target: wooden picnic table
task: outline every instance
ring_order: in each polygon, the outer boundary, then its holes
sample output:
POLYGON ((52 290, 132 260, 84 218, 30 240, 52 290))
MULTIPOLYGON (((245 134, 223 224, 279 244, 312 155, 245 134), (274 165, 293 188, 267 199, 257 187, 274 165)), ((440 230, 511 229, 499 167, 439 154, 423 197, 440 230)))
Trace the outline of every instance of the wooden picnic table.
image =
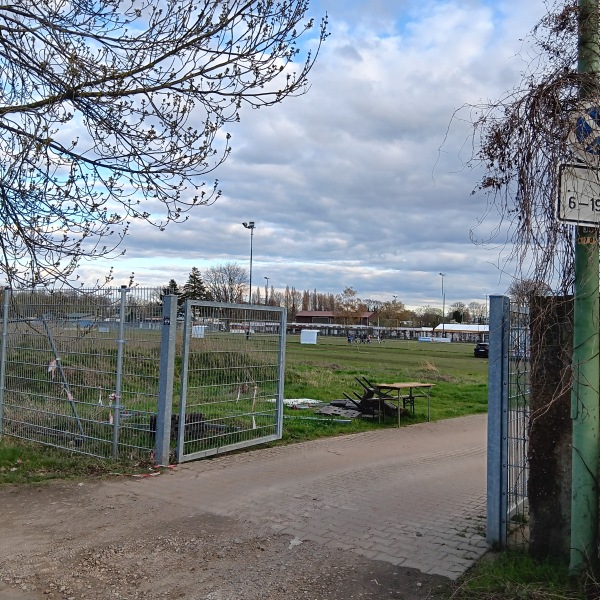
POLYGON ((400 427, 401 412, 400 407, 402 402, 402 408, 406 408, 407 404, 409 405, 413 415, 415 411, 414 404, 415 398, 420 397, 427 397, 428 421, 430 421, 430 394, 431 388, 436 384, 417 382, 397 382, 395 383, 379 383, 372 385, 376 390, 382 394, 382 399, 396 401, 398 404, 398 426, 400 427), (387 392, 396 392, 397 396, 390 396, 387 392), (425 393, 418 393, 422 390, 425 393))

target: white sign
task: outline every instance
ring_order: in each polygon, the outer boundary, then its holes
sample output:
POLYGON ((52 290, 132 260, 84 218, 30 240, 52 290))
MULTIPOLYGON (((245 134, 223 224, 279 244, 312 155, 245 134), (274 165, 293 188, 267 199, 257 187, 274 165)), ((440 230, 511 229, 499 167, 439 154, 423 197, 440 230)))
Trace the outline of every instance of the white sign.
POLYGON ((318 330, 310 330, 306 329, 301 331, 301 335, 300 342, 302 344, 317 344, 317 338, 318 330))
POLYGON ((562 164, 559 169, 559 178, 558 219, 562 221, 575 224, 600 226, 600 170, 573 164, 562 164))
POLYGON ((205 327, 207 326, 193 325, 192 328, 192 337, 195 338, 204 338, 205 336, 205 327))

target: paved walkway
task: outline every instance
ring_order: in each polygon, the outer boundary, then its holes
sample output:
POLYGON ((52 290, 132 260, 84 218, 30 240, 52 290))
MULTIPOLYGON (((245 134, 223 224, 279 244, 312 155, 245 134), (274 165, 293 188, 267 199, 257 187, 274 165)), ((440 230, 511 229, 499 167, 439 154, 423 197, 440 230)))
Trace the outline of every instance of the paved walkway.
POLYGON ((169 504, 176 504, 194 511, 242 519, 260 530, 287 534, 295 541, 308 540, 333 548, 342 548, 370 558, 456 579, 485 553, 486 414, 323 440, 235 455, 229 455, 185 465, 169 476, 149 479, 128 488, 133 494, 169 504))

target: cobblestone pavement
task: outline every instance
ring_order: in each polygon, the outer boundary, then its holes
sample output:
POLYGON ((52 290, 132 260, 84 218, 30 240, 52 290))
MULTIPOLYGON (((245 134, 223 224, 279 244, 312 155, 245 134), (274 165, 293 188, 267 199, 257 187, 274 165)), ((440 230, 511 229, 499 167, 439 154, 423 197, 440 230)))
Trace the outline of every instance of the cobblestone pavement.
POLYGON ((182 465, 155 478, 117 478, 111 481, 57 482, 46 485, 4 487, 0 489, 2 516, 0 554, 0 600, 162 600, 167 597, 194 600, 361 600, 435 600, 451 597, 451 584, 487 551, 484 537, 486 441, 486 415, 468 417, 228 455, 182 465))
POLYGON ((288 534, 299 541, 307 540, 333 548, 345 549, 366 557, 454 579, 461 575, 485 553, 486 414, 335 438, 234 455, 188 464, 169 477, 152 479, 135 488, 136 494, 187 507, 191 510, 242 519, 274 533, 288 534))

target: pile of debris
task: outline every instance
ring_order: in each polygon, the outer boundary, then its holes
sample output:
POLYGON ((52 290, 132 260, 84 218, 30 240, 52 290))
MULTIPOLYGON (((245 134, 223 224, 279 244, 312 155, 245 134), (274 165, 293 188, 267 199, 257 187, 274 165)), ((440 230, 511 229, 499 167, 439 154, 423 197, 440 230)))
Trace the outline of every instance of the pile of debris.
MULTIPOLYGON (((364 377, 360 378, 355 378, 363 390, 359 393, 353 390, 354 399, 344 391, 343 394, 345 399, 335 400, 317 410, 316 414, 354 418, 382 419, 382 417, 388 417, 398 418, 398 407, 389 400, 395 400, 394 397, 377 389, 375 386, 364 377)), ((404 408, 400 408, 401 415, 406 412, 404 408)))

